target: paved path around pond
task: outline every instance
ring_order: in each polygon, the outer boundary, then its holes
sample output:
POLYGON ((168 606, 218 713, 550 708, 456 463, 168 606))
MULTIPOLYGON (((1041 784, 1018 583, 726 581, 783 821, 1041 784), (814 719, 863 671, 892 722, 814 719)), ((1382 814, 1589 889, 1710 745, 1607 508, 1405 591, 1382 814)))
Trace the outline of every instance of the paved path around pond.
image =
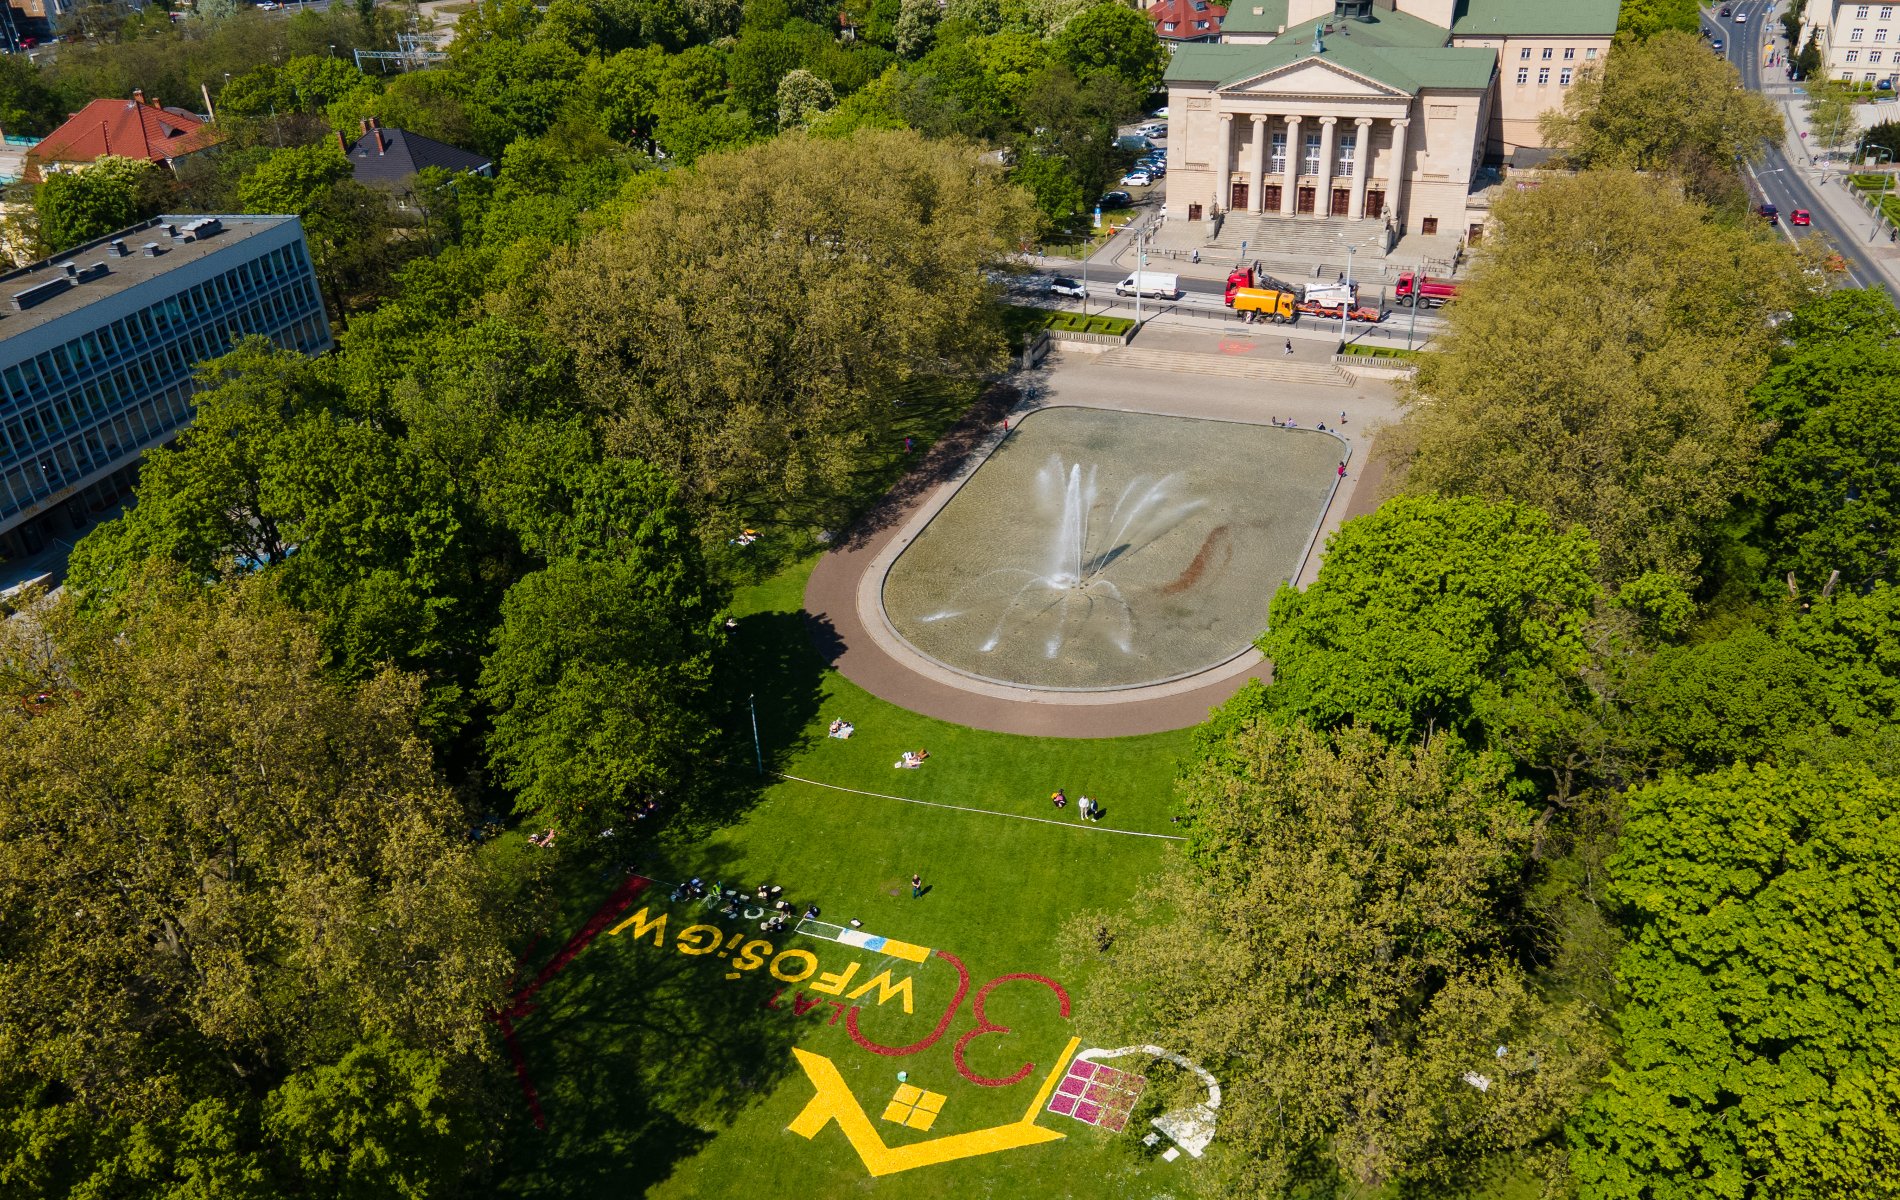
POLYGON ((1041 406, 1073 405, 1265 424, 1274 419, 1337 428, 1340 412, 1349 414, 1341 436, 1350 451, 1347 476, 1333 495, 1299 580, 1310 584, 1325 540, 1345 517, 1371 510, 1385 473, 1373 445, 1378 430, 1398 418, 1392 388, 1382 381, 1322 379, 1331 348, 1298 346, 1291 360, 1283 356, 1284 339, 1151 329, 1138 340, 1143 349, 1168 353, 1118 360, 1117 355, 1067 351, 1010 380, 1012 387, 937 443, 910 474, 818 563, 808 584, 804 602, 815 643, 827 662, 864 689, 910 711, 976 728, 1017 734, 1074 737, 1118 737, 1196 725, 1251 678, 1269 678, 1272 666, 1253 650, 1209 671, 1173 683, 1108 692, 1053 692, 985 683, 954 672, 906 647, 889 628, 878 609, 878 592, 889 564, 1003 438, 1002 416, 1015 420, 1041 406), (1225 364, 1257 365, 1253 372, 1230 373, 1225 364))

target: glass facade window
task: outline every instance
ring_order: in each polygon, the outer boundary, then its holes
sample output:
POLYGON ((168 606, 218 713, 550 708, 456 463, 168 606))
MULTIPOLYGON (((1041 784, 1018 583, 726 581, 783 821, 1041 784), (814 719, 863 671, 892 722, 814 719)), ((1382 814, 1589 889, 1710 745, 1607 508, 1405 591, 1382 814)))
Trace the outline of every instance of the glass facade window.
POLYGON ((1318 175, 1320 171, 1320 149, 1321 135, 1314 133, 1305 135, 1303 159, 1301 167, 1301 175, 1318 175))
POLYGON ((1517 71, 1516 82, 1519 85, 1524 85, 1528 83, 1530 68, 1521 68, 1517 71))
POLYGON ((1538 73, 1537 83, 1541 86, 1548 84, 1550 79, 1550 68, 1541 68, 1538 73))
POLYGON ((301 240, 286 246, 252 248, 237 240, 180 269, 180 290, 108 320, 120 293, 102 292, 100 299, 42 328, 74 327, 77 319, 97 310, 101 318, 93 328, 73 328, 72 335, 45 350, 31 343, 37 330, 0 337, 0 509, 0 534, 30 517, 55 493, 124 465, 134 453, 171 439, 192 420, 193 366, 228 352, 238 338, 262 335, 283 348, 315 353, 330 347, 329 329, 311 265, 301 240), (227 263, 208 280, 183 287, 188 270, 227 263))
POLYGON ((1286 167, 1287 143, 1287 134, 1283 131, 1274 133, 1271 138, 1269 171, 1276 175, 1283 175, 1286 167))

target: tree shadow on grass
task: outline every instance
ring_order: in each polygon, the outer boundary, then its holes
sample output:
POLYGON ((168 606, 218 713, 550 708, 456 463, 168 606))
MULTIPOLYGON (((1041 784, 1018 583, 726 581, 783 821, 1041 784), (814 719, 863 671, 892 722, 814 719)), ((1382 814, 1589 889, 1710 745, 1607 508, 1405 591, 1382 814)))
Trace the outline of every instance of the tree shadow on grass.
POLYGON ((860 492, 878 497, 834 544, 840 548, 857 548, 896 524, 922 495, 957 476, 971 459, 998 431, 1001 419, 1019 403, 1020 393, 1008 383, 995 383, 984 389, 956 422, 919 455, 906 456, 866 474, 860 492))
MULTIPOLYGON (((729 980, 730 960, 715 954, 688 956, 678 950, 678 933, 693 923, 714 926, 730 941, 734 935, 762 938, 755 921, 727 920, 693 901, 670 902, 663 887, 639 896, 627 913, 669 914, 663 944, 656 947, 652 930, 635 942, 632 930, 599 939, 537 997, 538 1007, 517 1021, 517 1034, 548 1125, 536 1130, 522 1098, 504 1150, 509 1195, 576 1199, 639 1194, 664 1179, 797 1067, 789 1051, 801 1026, 764 1004, 776 986, 763 969, 729 980)), ((710 882, 733 867, 697 846, 695 870, 710 882)))

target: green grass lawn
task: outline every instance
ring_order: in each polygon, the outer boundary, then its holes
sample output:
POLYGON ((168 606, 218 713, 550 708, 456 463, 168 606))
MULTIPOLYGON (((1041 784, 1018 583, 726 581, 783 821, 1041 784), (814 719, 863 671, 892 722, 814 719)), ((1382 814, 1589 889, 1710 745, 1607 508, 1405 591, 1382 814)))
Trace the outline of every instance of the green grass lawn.
MULTIPOLYGON (((967 995, 958 1003, 959 968, 941 955, 917 963, 806 936, 760 934, 756 921, 732 921, 654 890, 628 910, 668 924, 601 937, 537 997, 541 1007, 518 1022, 521 1041, 549 1123, 545 1134, 523 1128, 506 1149, 513 1195, 580 1197, 820 1197, 878 1194, 909 1197, 1200 1196, 1198 1163, 1157 1161, 1138 1141, 1161 1102, 1161 1079, 1120 1135, 1044 1112, 1034 1124, 1062 1137, 874 1177, 835 1121, 808 1139, 787 1129, 817 1092, 792 1047, 829 1058, 883 1145, 896 1148, 1019 1123, 1074 1036, 1093 1047, 1091 1014, 1076 1008, 1063 1018, 1056 993, 1033 979, 996 983, 983 1015, 1002 1031, 969 1038, 963 1058, 968 1073, 996 1081, 1033 1064, 1019 1083, 980 1087, 957 1069, 956 1047, 976 1026, 975 993, 1000 975, 1035 974, 1074 989, 1056 940, 1076 914, 1117 906, 1174 852, 1175 843, 1128 833, 1170 833, 1171 779, 1191 740, 1187 731, 1128 739, 1070 740, 991 734, 921 717, 874 698, 818 662, 798 617, 809 559, 736 596, 736 643, 756 694, 767 768, 834 787, 776 780, 728 819, 675 829, 635 858, 655 878, 779 884, 796 904, 818 903, 825 919, 954 956, 967 973, 967 995), (901 1072, 945 1101, 927 1132, 882 1119, 901 1072), (1101 798, 1106 819, 1088 826, 1047 800, 1054 787, 1101 798), (844 1013, 856 1004, 861 1037, 890 1047, 926 1041, 952 1008, 942 1033, 927 1049, 899 1056, 873 1053, 853 1041, 844 1013), (924 748, 931 757, 918 771, 892 768, 902 750, 924 748), (856 723, 850 741, 823 736, 833 715, 856 723), (849 994, 888 970, 887 993, 849 994), (921 874, 929 891, 912 900, 907 880, 921 874), (928 807, 882 796, 899 796, 980 811, 928 807), (747 959, 747 942, 769 944, 747 959)), ((614 885, 615 872, 570 880, 560 921, 528 964, 538 966, 614 885)), ((739 760, 751 760, 750 728, 739 760)))

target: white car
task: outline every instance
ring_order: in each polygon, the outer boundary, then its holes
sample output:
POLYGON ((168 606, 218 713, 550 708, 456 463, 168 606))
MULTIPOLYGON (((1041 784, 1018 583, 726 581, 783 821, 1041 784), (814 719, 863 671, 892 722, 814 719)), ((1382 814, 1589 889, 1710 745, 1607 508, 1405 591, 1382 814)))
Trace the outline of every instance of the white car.
POLYGON ((1086 287, 1078 281, 1065 277, 1055 277, 1049 281, 1049 291, 1055 295, 1078 299, 1087 299, 1086 287))
POLYGON ((1120 181, 1121 186, 1151 186, 1154 182, 1154 177, 1146 170, 1134 170, 1123 176, 1120 181))
POLYGON ((1137 126, 1136 134, 1152 139, 1163 139, 1167 137, 1168 128, 1167 124, 1160 122, 1154 122, 1137 126))
POLYGON ((1735 23, 1746 23, 1748 16, 1746 9, 1738 9, 1735 13, 1733 19, 1735 23))

